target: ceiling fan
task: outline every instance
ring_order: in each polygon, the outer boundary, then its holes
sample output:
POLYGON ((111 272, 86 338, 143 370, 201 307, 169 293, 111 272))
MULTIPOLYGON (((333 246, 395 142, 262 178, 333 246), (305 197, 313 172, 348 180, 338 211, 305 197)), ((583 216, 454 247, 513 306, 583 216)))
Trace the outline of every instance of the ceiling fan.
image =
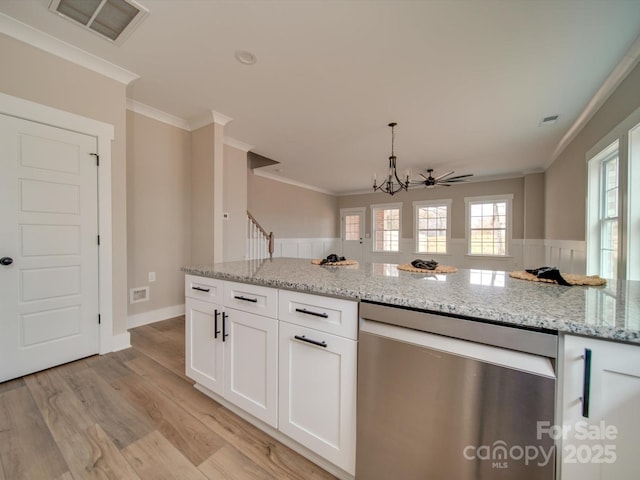
POLYGON ((434 178, 432 174, 434 169, 427 169, 428 177, 421 173, 420 175, 425 179, 418 182, 420 185, 424 185, 427 188, 432 188, 436 186, 450 186, 456 183, 466 182, 465 178, 473 176, 473 174, 467 174, 450 177, 455 171, 450 171, 439 176, 434 178))

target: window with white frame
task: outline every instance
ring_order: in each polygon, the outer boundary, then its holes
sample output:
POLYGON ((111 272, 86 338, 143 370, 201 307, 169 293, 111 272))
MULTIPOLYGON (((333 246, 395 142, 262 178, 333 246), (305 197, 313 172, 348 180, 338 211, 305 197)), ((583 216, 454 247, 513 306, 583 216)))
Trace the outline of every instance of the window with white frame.
POLYGON ((587 274, 591 275, 596 274, 602 277, 632 280, 640 280, 640 194, 634 186, 640 184, 640 107, 591 149, 587 154, 587 226, 586 231, 587 253, 587 274))
POLYGON ((513 195, 474 197, 465 198, 466 210, 466 224, 468 247, 468 254, 484 256, 508 256, 510 250, 511 228, 511 207, 513 195))
POLYGON ((616 141, 616 148, 600 162, 600 203, 599 207, 600 231, 600 249, 601 275, 606 278, 617 278, 618 248, 619 215, 618 200, 618 184, 619 178, 618 173, 619 157, 616 141))
POLYGON ((353 215, 348 214, 344 216, 344 240, 350 240, 348 241, 356 240, 360 240, 361 236, 360 232, 361 216, 357 214, 353 215))
POLYGON ((447 254, 450 235, 450 215, 451 199, 446 200, 424 201, 413 202, 414 210, 414 215, 416 247, 416 253, 443 254, 447 254))
POLYGON ((402 203, 395 204, 372 205, 373 250, 379 252, 398 252, 400 239, 401 225, 401 213, 402 203))
POLYGON ((618 269, 620 249, 620 206, 619 202, 620 192, 620 140, 615 141, 588 160, 588 198, 587 231, 589 255, 596 258, 589 258, 589 269, 594 273, 604 278, 618 278, 618 269))

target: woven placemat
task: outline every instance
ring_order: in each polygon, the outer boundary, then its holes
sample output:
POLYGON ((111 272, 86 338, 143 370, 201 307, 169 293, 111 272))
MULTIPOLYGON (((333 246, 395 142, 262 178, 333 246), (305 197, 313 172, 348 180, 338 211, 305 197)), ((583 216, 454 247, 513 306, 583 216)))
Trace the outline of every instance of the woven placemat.
POLYGON ((455 267, 443 265, 438 265, 435 269, 429 270, 431 269, 423 269, 417 268, 410 264, 399 264, 396 269, 406 271, 417 273, 436 273, 434 274, 443 273, 454 273, 459 270, 455 267))
MULTIPOLYGON (((561 273, 561 275, 570 285, 595 286, 599 286, 606 285, 606 280, 596 275, 591 276, 574 274, 561 273)), ((509 273, 509 277, 536 282, 550 283, 557 284, 555 280, 540 278, 532 274, 525 271, 515 271, 509 273)))
POLYGON ((310 261, 314 265, 335 266, 343 266, 356 265, 359 263, 355 260, 345 260, 337 262, 327 263, 322 264, 322 259, 314 259, 310 261))

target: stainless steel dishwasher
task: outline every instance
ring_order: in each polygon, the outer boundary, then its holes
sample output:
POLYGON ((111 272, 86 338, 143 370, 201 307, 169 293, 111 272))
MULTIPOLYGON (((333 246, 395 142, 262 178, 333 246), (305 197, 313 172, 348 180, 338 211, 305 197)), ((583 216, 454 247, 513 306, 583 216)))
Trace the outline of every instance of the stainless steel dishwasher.
POLYGON ((356 480, 551 480, 555 478, 555 446, 549 432, 554 423, 556 376, 557 336, 553 334, 363 302, 360 306, 360 328, 358 362, 357 439, 356 480))

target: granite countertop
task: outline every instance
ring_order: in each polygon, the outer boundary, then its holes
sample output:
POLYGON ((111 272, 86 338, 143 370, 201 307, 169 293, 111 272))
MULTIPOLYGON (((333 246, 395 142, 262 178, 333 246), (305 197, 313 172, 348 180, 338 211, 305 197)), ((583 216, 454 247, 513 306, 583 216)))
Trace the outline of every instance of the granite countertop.
POLYGON ((640 281, 611 281, 605 287, 562 286, 554 284, 531 282, 510 278, 508 272, 483 270, 463 269, 451 274, 412 273, 398 270, 394 264, 365 263, 353 266, 315 266, 307 259, 278 258, 271 260, 261 260, 228 262, 199 267, 183 267, 183 271, 190 274, 272 287, 367 301, 476 318, 511 325, 571 333, 640 344, 640 281))

